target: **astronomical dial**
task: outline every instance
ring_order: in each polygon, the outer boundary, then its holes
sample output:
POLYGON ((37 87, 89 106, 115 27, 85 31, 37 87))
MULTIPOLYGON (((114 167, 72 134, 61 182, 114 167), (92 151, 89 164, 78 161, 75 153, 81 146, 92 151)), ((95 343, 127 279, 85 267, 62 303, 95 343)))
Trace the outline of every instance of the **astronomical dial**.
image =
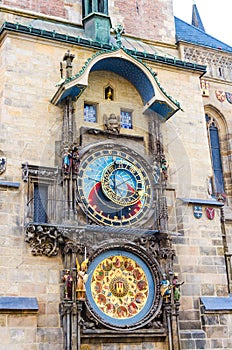
POLYGON ((146 163, 144 159, 138 155, 131 156, 129 149, 114 146, 113 148, 99 147, 84 155, 80 164, 78 180, 78 193, 83 208, 90 217, 95 221, 104 225, 122 226, 137 224, 143 219, 148 218, 151 214, 151 207, 153 200, 153 195, 150 177, 146 168, 146 163))
POLYGON ((103 191, 106 196, 115 203, 124 206, 128 206, 133 204, 139 201, 139 200, 144 194, 142 183, 143 176, 139 169, 124 160, 120 159, 115 161, 107 166, 103 172, 102 180, 101 182, 103 191))

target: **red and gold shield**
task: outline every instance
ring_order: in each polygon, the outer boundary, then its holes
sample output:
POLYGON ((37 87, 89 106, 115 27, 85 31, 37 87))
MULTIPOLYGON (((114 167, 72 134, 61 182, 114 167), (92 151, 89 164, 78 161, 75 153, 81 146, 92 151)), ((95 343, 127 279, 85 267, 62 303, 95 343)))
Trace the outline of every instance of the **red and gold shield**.
POLYGON ((217 98, 220 102, 224 102, 226 98, 225 92, 224 91, 216 90, 215 93, 217 98))

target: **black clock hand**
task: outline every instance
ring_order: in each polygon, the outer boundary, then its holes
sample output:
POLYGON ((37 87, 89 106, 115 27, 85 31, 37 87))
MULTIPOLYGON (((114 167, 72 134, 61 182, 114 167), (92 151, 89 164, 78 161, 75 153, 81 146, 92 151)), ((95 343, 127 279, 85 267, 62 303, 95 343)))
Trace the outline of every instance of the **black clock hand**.
POLYGON ((87 178, 90 180, 92 180, 96 182, 102 182, 98 179, 96 179, 89 177, 87 178))
POLYGON ((118 188, 120 186, 130 180, 130 179, 127 178, 127 179, 118 184, 117 185, 116 187, 118 188))

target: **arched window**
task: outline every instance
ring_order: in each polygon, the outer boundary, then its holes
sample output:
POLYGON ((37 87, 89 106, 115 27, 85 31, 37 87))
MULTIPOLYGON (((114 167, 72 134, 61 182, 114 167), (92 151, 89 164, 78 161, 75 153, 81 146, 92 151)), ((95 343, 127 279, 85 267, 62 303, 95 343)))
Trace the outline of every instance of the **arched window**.
POLYGON ((212 163, 213 173, 214 176, 212 185, 214 194, 215 195, 220 193, 221 194, 225 192, 224 189, 224 185, 223 172, 221 155, 219 137, 219 133, 218 126, 216 121, 213 117, 208 114, 205 114, 207 126, 209 143, 211 154, 211 159, 212 163))

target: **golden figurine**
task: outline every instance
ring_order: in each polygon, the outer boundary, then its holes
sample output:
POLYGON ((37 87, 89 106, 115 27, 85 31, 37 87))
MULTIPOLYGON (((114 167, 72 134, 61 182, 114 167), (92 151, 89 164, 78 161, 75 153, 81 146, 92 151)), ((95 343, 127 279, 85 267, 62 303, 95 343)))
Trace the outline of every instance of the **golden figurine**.
POLYGON ((85 292, 86 290, 85 285, 88 279, 87 270, 88 259, 84 260, 81 264, 81 265, 79 264, 78 259, 76 259, 77 273, 77 284, 76 288, 77 296, 77 300, 85 300, 85 292))
POLYGON ((113 93, 111 88, 109 87, 107 92, 106 93, 106 98, 108 101, 112 101, 113 99, 113 93))

